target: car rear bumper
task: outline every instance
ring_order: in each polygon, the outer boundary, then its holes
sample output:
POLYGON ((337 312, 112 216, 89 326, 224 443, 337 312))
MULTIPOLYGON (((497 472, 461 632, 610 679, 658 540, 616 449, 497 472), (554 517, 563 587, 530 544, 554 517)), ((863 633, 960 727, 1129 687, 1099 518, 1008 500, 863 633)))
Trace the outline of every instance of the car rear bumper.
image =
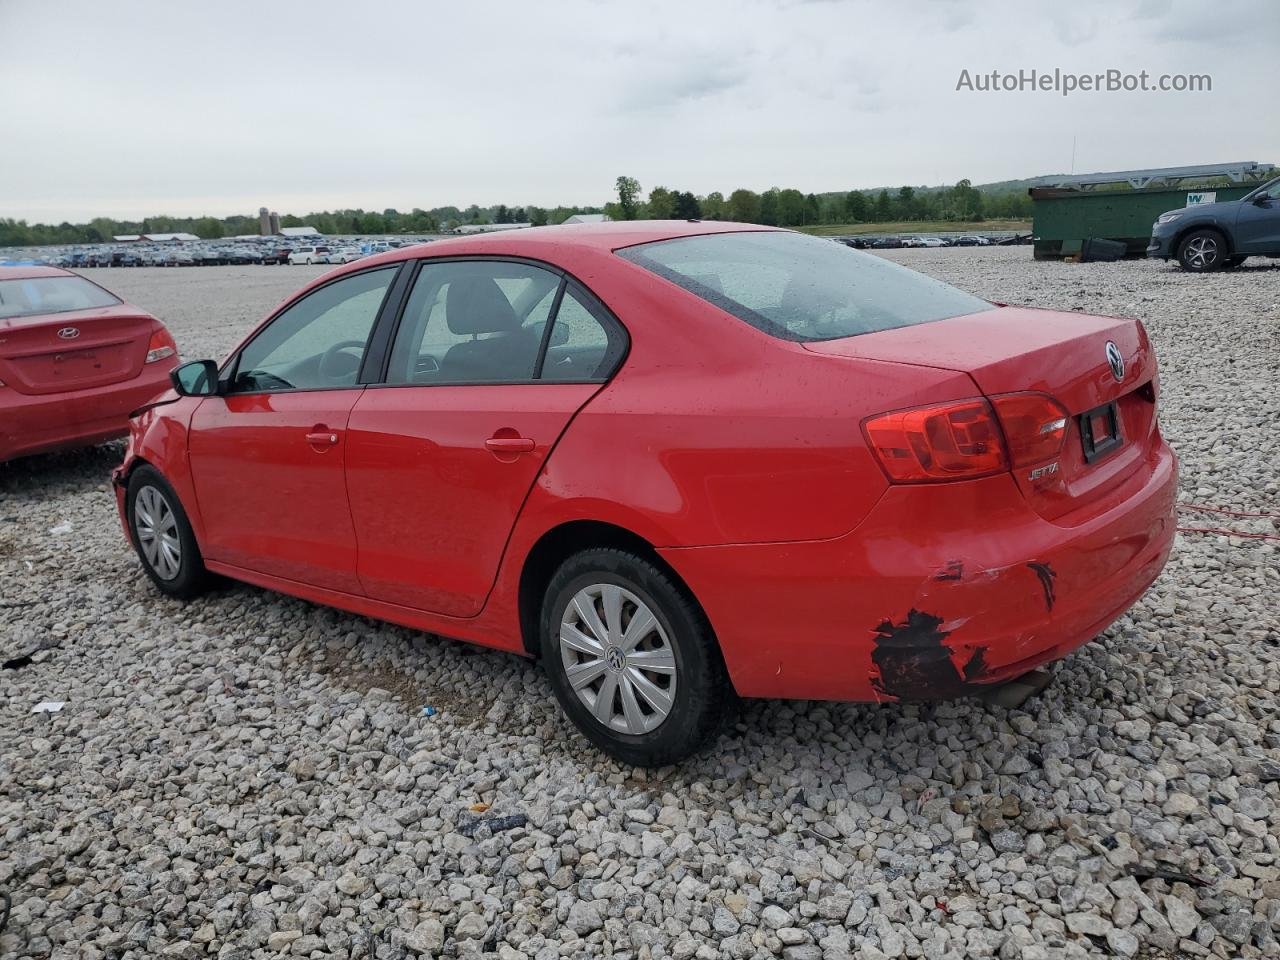
POLYGON ((0 462, 18 457, 81 446, 88 446, 125 436, 128 432, 128 415, 168 388, 170 371, 179 364, 176 357, 171 360, 145 365, 139 375, 129 380, 91 389, 44 395, 21 394, 10 387, 0 388, 0 462))
POLYGON ((702 602, 719 639, 734 686, 741 696, 865 701, 951 698, 1016 677, 1046 662, 1059 659, 1095 637, 1136 601, 1164 568, 1175 534, 1176 457, 1161 440, 1152 455, 1106 507, 1073 527, 1041 518, 1028 506, 1009 475, 951 485, 892 486, 856 531, 835 540, 665 549, 659 551, 702 602))

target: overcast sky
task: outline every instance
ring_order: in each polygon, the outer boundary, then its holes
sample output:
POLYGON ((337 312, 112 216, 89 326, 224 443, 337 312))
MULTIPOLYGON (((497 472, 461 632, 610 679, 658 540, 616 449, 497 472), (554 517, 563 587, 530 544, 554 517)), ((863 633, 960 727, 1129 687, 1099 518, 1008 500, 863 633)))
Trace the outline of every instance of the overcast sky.
POLYGON ((450 3, 306 0, 219 0, 215 3, 0 0, 0 215, 47 221, 257 212, 259 205, 296 213, 345 207, 413 209, 448 204, 598 204, 608 199, 617 175, 699 193, 788 186, 814 192, 886 185, 993 181, 1070 170, 1075 137, 1075 172, 1245 160, 1280 163, 1280 3, 1078 0, 1052 2, 704 2, 593 2, 586 0, 450 3), (961 73, 1040 71, 1210 74, 1212 93, 956 92, 961 73))

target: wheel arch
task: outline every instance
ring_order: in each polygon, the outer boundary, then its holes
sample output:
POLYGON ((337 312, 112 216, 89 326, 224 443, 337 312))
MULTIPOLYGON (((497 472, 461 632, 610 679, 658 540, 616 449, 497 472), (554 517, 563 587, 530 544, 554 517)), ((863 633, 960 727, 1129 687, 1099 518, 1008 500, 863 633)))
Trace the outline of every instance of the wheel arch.
POLYGON ((1229 229, 1219 221, 1211 220, 1206 220, 1184 226, 1175 236, 1171 249, 1173 256, 1177 257, 1183 242, 1192 233, 1203 230, 1210 230, 1217 233, 1223 237, 1227 248, 1224 256, 1235 253, 1235 246, 1234 239, 1229 229))
POLYGON ((688 584, 645 538, 622 526, 598 520, 570 520, 551 528, 541 535, 526 555, 521 570, 518 587, 518 613, 521 638, 524 650, 533 657, 538 656, 541 600, 552 578, 563 562, 576 553, 592 548, 610 548, 630 551, 656 566, 665 573, 706 618, 706 613, 688 584))

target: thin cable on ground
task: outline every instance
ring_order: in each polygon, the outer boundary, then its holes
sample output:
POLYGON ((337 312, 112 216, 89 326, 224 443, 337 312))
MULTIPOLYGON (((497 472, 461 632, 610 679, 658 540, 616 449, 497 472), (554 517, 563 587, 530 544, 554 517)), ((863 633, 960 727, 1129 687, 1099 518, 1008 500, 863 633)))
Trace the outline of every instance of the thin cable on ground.
POLYGON ((1185 512, 1205 512, 1216 513, 1230 516, 1248 518, 1280 519, 1280 514, 1275 514, 1260 512, 1239 511, 1197 503, 1182 502, 1177 506, 1185 512))
POLYGON ((1273 540, 1280 541, 1280 534, 1257 533, 1240 531, 1216 527, 1194 527, 1178 526, 1177 531, 1184 533, 1196 533, 1213 534, 1250 539, 1273 540))

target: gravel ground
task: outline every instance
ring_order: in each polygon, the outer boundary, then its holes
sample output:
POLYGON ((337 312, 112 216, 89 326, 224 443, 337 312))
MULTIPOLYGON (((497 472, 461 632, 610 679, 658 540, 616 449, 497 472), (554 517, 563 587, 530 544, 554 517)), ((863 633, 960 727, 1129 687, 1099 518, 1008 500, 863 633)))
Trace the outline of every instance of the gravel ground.
MULTIPOLYGON (((1280 926, 1280 566, 1276 542, 1187 533, 1155 587, 1100 639, 1054 667, 1054 683, 1018 711, 968 701, 925 706, 755 702, 708 756, 650 774, 614 765, 574 734, 531 663, 235 585, 186 606, 151 590, 118 528, 106 475, 121 453, 118 445, 0 466, 0 793, 0 885, 14 900, 0 955, 43 957, 399 957, 403 956, 781 958, 1181 956, 1277 957, 1280 926), (60 714, 32 714, 40 700, 67 701, 60 714)), ((1198 278, 1152 262, 1082 265, 1032 262, 1028 248, 895 251, 894 258, 995 300, 1142 316, 1159 348, 1163 374, 1162 426, 1182 457, 1183 501, 1279 514, 1280 269, 1264 264, 1198 278)), ((188 357, 223 353, 243 329, 317 269, 98 270, 94 277, 167 320, 188 357)), ((1189 514, 1184 523, 1274 533, 1272 520, 1189 514)))

